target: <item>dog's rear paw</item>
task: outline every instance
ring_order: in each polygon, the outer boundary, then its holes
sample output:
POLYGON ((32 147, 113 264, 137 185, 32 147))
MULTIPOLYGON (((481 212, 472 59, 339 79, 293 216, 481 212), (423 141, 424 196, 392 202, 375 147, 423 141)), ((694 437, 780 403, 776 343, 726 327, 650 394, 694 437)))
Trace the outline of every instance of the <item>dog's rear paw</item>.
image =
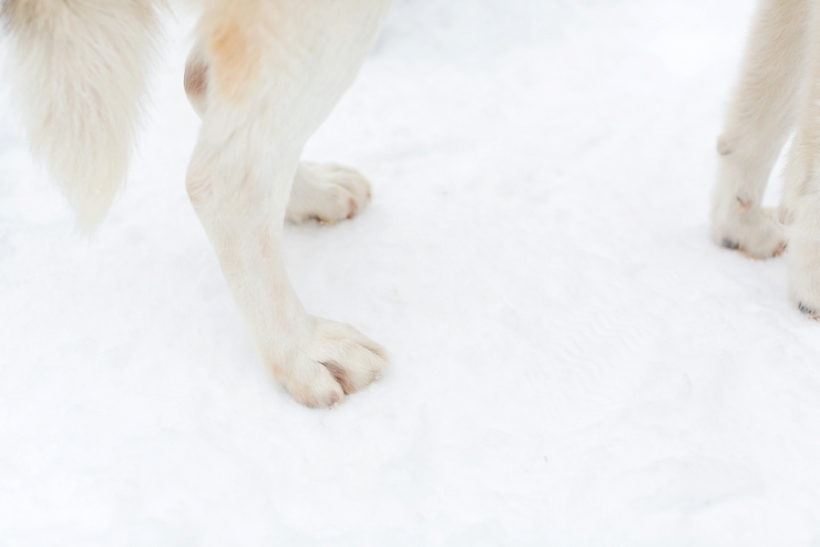
POLYGON ((296 363, 284 370, 278 370, 276 375, 278 379, 297 401, 310 407, 331 407, 342 401, 345 396, 364 389, 374 381, 386 370, 388 362, 387 353, 382 347, 363 335, 350 325, 317 318, 316 325, 309 343, 298 356, 296 363))
POLYGON ((728 249, 737 250, 751 258, 762 259, 778 256, 786 249, 786 239, 782 225, 776 220, 774 211, 767 208, 755 208, 745 209, 739 205, 738 210, 715 215, 712 224, 712 238, 719 245, 728 249))
POLYGON ((371 184, 357 170, 334 164, 317 164, 302 162, 298 168, 286 213, 287 218, 293 222, 300 223, 313 218, 323 223, 332 223, 352 218, 371 200, 371 184))

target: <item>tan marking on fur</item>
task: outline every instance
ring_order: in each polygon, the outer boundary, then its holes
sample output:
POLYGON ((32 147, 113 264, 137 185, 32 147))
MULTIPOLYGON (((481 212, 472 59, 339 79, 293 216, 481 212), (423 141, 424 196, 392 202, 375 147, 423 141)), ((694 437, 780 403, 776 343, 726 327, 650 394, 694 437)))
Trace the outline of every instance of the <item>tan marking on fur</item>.
POLYGON ((211 37, 210 46, 210 51, 214 58, 215 78, 217 87, 224 96, 235 99, 240 98, 241 92, 250 82, 255 64, 255 60, 251 55, 246 37, 243 34, 242 28, 234 22, 229 22, 217 29, 211 37))
POLYGON ((35 0, 4 0, 0 9, 0 15, 6 24, 17 27, 26 27, 31 25, 42 12, 42 3, 35 0))
POLYGON ((349 395, 357 391, 356 386, 351 381, 347 372, 342 366, 332 361, 319 363, 326 368, 340 385, 345 395, 349 395))
POLYGON ((787 243, 783 242, 773 251, 770 257, 760 256, 755 256, 751 254, 744 249, 741 248, 737 249, 741 254, 747 258, 758 261, 766 260, 764 259, 768 258, 773 258, 778 257, 784 253, 787 248, 787 243))
POLYGON ((203 62, 189 62, 186 66, 184 77, 184 88, 189 98, 199 100, 206 96, 208 85, 208 64, 203 62))
POLYGON ((239 100, 243 98, 244 91, 252 84, 260 63, 259 41, 256 37, 260 31, 259 27, 265 10, 260 9, 260 0, 233 0, 229 2, 220 2, 203 17, 200 28, 211 62, 211 80, 220 94, 226 98, 233 100, 239 100))

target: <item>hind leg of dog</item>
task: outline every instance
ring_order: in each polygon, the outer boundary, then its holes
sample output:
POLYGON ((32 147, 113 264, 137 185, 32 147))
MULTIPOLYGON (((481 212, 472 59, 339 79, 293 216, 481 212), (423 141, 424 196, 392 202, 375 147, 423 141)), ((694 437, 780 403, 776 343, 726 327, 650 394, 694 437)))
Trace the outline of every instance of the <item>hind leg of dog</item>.
MULTIPOLYGON (((332 224, 339 221, 352 218, 370 202, 372 189, 370 182, 357 170, 336 164, 319 164, 308 162, 300 162, 295 175, 292 189, 285 216, 291 222, 300 223, 313 219, 325 224, 332 224)), ((184 83, 185 90, 191 104, 197 113, 202 117, 207 111, 210 61, 205 45, 200 41, 193 47, 186 64, 184 83)))
MULTIPOLYGON (((792 220, 787 229, 790 247, 789 266, 790 296, 802 312, 816 319, 820 317, 820 156, 820 69, 820 35, 814 34, 810 48, 809 77, 809 86, 799 114, 798 126, 786 171, 787 179, 784 188, 784 203, 788 208, 785 213, 792 220)), ((813 3, 811 22, 814 30, 820 23, 820 5, 813 3)))
POLYGON ((277 380, 299 401, 310 406, 329 406, 372 382, 386 367, 385 351, 350 326, 311 316, 303 309, 288 280, 281 254, 281 235, 285 212, 303 146, 352 81, 390 5, 386 0, 333 0, 257 2, 250 0, 236 0, 216 5, 205 15, 199 29, 206 65, 205 101, 200 102, 203 119, 199 140, 189 168, 187 186, 192 203, 216 251, 228 285, 267 365, 277 380))
POLYGON ((780 254, 785 247, 785 236, 774 212, 760 206, 771 171, 792 126, 803 78, 809 26, 807 22, 810 1, 804 0, 761 0, 743 63, 739 82, 728 111, 724 131, 718 141, 719 164, 717 181, 714 189, 711 216, 711 234, 716 243, 725 247, 739 250, 755 258, 766 258, 780 254))

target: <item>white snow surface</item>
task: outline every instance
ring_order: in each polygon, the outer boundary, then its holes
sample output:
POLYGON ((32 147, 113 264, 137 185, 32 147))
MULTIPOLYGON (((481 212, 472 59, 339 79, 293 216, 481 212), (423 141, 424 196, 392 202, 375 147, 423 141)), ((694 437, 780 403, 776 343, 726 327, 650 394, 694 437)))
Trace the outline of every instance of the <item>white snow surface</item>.
POLYGON ((351 323, 389 349, 393 360, 387 377, 332 411, 302 408, 271 380, 231 300, 214 254, 185 195, 184 174, 199 124, 182 91, 181 75, 190 41, 190 16, 169 17, 163 58, 157 65, 152 101, 126 190, 92 239, 79 236, 64 199, 29 155, 12 107, 4 99, 0 127, 0 545, 335 546, 818 545, 820 532, 820 326, 800 315, 788 300, 785 260, 753 261, 713 245, 707 236, 709 197, 716 165, 714 146, 753 10, 752 0, 400 0, 356 83, 305 151, 309 159, 355 165, 374 181, 374 201, 357 219, 332 226, 286 226, 286 258, 293 284, 311 313, 351 323))

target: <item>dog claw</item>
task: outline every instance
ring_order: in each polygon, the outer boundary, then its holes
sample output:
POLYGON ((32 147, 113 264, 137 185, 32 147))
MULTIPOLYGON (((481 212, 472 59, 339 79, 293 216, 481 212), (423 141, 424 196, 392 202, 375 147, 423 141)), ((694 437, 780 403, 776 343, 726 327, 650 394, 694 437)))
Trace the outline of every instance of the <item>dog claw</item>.
POLYGON ((740 247, 739 243, 738 243, 727 238, 726 238, 722 240, 721 244, 723 248, 734 250, 738 250, 740 247))
POLYGON ((799 301, 798 306, 799 311, 812 319, 816 320, 820 319, 817 312, 799 301))

